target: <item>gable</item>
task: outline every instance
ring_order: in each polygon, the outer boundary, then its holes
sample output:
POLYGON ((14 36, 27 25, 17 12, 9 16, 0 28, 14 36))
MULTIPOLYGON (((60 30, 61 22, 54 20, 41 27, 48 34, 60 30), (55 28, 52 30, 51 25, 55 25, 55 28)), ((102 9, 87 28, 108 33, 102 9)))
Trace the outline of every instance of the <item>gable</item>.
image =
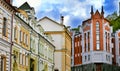
POLYGON ((27 9, 31 9, 30 5, 26 2, 24 4, 19 7, 19 8, 24 10, 27 9))
POLYGON ((37 23, 40 24, 43 28, 45 31, 63 31, 63 26, 56 22, 54 22, 54 21, 47 18, 44 18, 37 23))

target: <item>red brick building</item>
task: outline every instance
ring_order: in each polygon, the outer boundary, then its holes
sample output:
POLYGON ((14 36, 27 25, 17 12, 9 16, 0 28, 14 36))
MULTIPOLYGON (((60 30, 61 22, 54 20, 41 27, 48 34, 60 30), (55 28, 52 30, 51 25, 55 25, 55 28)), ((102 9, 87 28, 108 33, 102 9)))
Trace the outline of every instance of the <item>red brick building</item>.
MULTIPOLYGON (((110 26, 110 22, 105 18, 104 17, 104 13, 103 8, 102 6, 101 11, 100 13, 97 9, 95 13, 93 10, 93 8, 91 5, 91 13, 90 11, 91 16, 90 18, 82 22, 81 28, 80 26, 79 28, 80 30, 76 33, 75 34, 73 37, 74 40, 73 44, 74 46, 72 47, 74 51, 72 52, 73 58, 72 71, 80 71, 78 70, 82 71, 84 68, 84 71, 87 67, 88 65, 89 69, 88 71, 94 70, 97 71, 104 71, 105 68, 105 71, 110 68, 106 68, 111 66, 107 66, 109 65, 119 65, 120 67, 120 30, 119 30, 114 34, 112 31, 112 26, 110 26), (82 69, 78 67, 81 66, 82 68, 82 69), (89 64, 93 64, 91 65, 89 67, 89 64), (102 65, 104 64, 109 64, 107 65, 102 65), (107 67, 104 67, 105 66, 107 67)), ((111 67, 112 69, 112 66, 111 67)))

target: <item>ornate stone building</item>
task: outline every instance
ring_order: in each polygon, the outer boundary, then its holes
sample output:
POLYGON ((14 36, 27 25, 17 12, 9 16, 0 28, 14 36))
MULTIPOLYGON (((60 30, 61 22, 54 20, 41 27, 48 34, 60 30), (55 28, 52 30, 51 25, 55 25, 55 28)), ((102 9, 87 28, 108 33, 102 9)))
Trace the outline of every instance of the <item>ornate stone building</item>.
POLYGON ((11 1, 12 0, 0 0, 0 71, 9 71, 11 68, 11 56, 12 58, 11 50, 12 46, 11 48, 12 44, 12 37, 11 34, 12 36, 12 32, 13 18, 14 14, 16 10, 15 10, 13 6, 12 8, 11 1))

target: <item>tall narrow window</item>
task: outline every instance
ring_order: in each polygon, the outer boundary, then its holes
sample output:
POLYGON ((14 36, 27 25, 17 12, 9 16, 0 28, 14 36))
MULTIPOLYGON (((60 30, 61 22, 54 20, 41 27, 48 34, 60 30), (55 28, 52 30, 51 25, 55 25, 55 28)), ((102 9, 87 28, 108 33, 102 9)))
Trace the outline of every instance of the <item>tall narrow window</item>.
POLYGON ((88 51, 90 51, 90 32, 88 32, 88 51))
POLYGON ((25 45, 25 32, 23 32, 23 42, 25 45))
POLYGON ((86 53, 86 33, 84 33, 84 47, 86 53))
POLYGON ((22 42, 22 31, 20 31, 20 42, 22 42))
POLYGON ((27 55, 25 59, 27 60, 25 60, 26 64, 25 62, 26 66, 28 66, 28 57, 27 55))
POLYGON ((7 71, 5 70, 6 68, 6 58, 3 56, 1 56, 1 71, 7 71))
POLYGON ((26 44, 28 47, 28 35, 26 33, 26 44))
POLYGON ((22 60, 23 56, 22 58, 22 53, 20 53, 20 64, 22 64, 23 58, 22 60))
POLYGON ((14 30, 14 38, 16 41, 17 37, 17 27, 15 27, 14 30))
POLYGON ((105 32, 105 36, 106 42, 106 51, 108 51, 107 40, 107 32, 105 32))
POLYGON ((120 37, 119 39, 119 56, 120 54, 120 37))
POLYGON ((108 43, 107 41, 108 45, 108 52, 110 52, 110 43, 109 45, 110 39, 110 34, 108 32, 108 43))
POLYGON ((22 61, 23 59, 22 63, 24 66, 26 62, 25 61, 25 55, 23 53, 23 56, 22 61))
POLYGON ((99 50, 100 50, 100 27, 99 22, 96 22, 96 49, 99 50))
POLYGON ((4 16, 3 21, 3 31, 2 29, 3 36, 7 36, 7 20, 4 16))

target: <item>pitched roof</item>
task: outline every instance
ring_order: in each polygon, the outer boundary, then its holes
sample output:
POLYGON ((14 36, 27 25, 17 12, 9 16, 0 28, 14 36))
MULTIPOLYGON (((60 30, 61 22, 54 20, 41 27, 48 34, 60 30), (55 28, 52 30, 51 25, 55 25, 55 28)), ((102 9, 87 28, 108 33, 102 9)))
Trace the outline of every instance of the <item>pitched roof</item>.
POLYGON ((19 7, 19 8, 24 10, 27 9, 31 9, 30 5, 26 2, 19 7))
POLYGON ((63 26, 65 26, 55 21, 50 18, 49 18, 46 16, 42 18, 38 21, 44 20, 42 19, 47 19, 57 24, 58 25, 63 26))
POLYGON ((98 10, 95 12, 95 15, 99 15, 100 17, 100 14, 98 10))

